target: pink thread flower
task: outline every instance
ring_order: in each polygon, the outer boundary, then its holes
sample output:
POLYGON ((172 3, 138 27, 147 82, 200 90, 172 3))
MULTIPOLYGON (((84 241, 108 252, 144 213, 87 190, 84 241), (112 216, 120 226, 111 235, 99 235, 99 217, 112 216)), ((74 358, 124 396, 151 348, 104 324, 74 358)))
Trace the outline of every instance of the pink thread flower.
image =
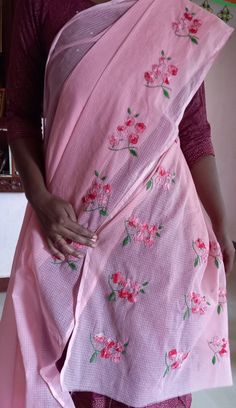
POLYGON ((196 35, 198 33, 199 29, 202 25, 202 21, 200 19, 194 18, 195 14, 196 13, 191 13, 187 7, 185 9, 185 14, 184 12, 183 17, 179 18, 179 20, 172 23, 172 28, 177 36, 182 37, 188 37, 191 41, 192 43, 197 44, 199 39, 196 35))
POLYGON ((108 214, 108 205, 110 198, 112 190, 112 188, 110 184, 105 183, 106 177, 102 177, 96 170, 95 174, 97 178, 92 184, 86 195, 82 198, 83 210, 86 212, 92 212, 98 210, 100 215, 103 216, 107 216, 108 214))
POLYGON ((90 362, 90 363, 94 363, 97 362, 97 358, 99 357, 103 359, 110 360, 115 363, 119 363, 121 359, 121 355, 122 355, 126 354, 126 350, 128 346, 129 342, 127 342, 123 344, 112 339, 108 338, 102 333, 95 335, 94 336, 90 335, 90 341, 94 351, 91 357, 90 362))
POLYGON ((137 144, 139 140, 139 136, 133 133, 131 134, 130 134, 128 138, 129 144, 137 145, 135 144, 137 144))
POLYGON ((173 349, 166 353, 165 356, 166 369, 164 374, 163 377, 165 377, 170 371, 175 370, 181 367, 183 363, 187 358, 189 356, 189 352, 179 352, 175 349, 173 349))
POLYGON ((228 340, 224 338, 220 338, 219 336, 214 336, 208 343, 209 347, 213 353, 212 362, 213 365, 215 365, 217 361, 219 362, 221 357, 228 355, 228 340))
POLYGON ((135 281, 130 280, 132 279, 127 278, 120 273, 122 272, 117 272, 108 277, 108 281, 109 285, 112 290, 108 297, 109 302, 110 301, 116 301, 118 295, 118 298, 127 300, 127 301, 131 303, 135 303, 137 302, 139 293, 145 293, 145 288, 148 284, 148 282, 144 282, 142 285, 135 281))

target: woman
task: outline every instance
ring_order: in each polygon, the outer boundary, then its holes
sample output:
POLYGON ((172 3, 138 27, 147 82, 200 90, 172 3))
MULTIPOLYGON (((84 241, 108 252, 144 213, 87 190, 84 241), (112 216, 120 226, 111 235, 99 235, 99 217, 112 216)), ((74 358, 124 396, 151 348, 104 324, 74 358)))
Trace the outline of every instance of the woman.
MULTIPOLYGON (((187 106, 186 115, 194 111, 195 101, 199 101, 204 123, 192 124, 191 129, 207 140, 209 136, 209 126, 205 118, 204 91, 201 85, 207 72, 232 31, 222 22, 188 1, 161 4, 152 0, 127 1, 122 0, 90 8, 75 16, 64 26, 51 47, 45 76, 44 121, 45 127, 44 142, 45 170, 40 152, 39 105, 32 106, 31 129, 27 119, 27 134, 23 114, 16 127, 16 119, 8 121, 12 147, 29 203, 16 254, 1 331, 9 341, 2 358, 6 363, 0 396, 6 407, 75 406, 118 403, 138 407, 153 404, 160 407, 191 406, 190 392, 201 388, 232 384, 227 334, 226 286, 224 264, 227 272, 232 269, 233 249, 227 231, 224 208, 218 183, 211 144, 204 141, 196 154, 188 154, 191 147, 185 140, 189 125, 183 118, 179 128, 185 154, 191 163, 191 174, 181 151, 178 135, 178 125, 187 106), (211 225, 194 189, 193 179, 202 203, 211 219, 211 225), (164 17, 166 28, 159 32, 164 17), (36 121, 39 136, 35 137, 36 121)), ((35 57, 47 49, 40 36, 36 45, 27 48, 26 71, 37 82, 43 69, 36 62, 35 57)), ((50 10, 44 1, 34 16, 40 16, 48 31, 53 31, 49 22, 50 10)), ((41 87, 34 89, 31 82, 28 91, 29 100, 40 100, 41 87)), ((21 29, 32 31, 25 24, 25 15, 22 10, 21 29)))

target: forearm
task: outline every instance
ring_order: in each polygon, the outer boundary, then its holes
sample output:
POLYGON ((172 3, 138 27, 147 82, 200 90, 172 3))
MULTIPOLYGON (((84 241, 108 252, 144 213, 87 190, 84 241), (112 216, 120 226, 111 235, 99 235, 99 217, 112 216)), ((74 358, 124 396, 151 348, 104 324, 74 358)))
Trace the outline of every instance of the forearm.
POLYGON ((44 170, 43 147, 42 139, 37 138, 21 138, 10 141, 10 145, 12 152, 16 165, 18 171, 22 180, 26 196, 28 200, 32 203, 36 201, 40 194, 48 192, 47 191, 45 183, 44 170))
POLYGON ((227 228, 226 212, 224 203, 221 191, 220 186, 216 164, 215 158, 212 156, 205 156, 195 163, 191 169, 192 176, 200 199, 203 205, 211 220, 214 230, 221 230, 227 228))

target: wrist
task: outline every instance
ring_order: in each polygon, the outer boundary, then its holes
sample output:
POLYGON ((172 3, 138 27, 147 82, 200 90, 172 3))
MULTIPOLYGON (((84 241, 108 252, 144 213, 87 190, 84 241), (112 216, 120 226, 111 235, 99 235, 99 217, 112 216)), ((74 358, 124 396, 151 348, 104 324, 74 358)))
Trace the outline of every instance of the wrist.
POLYGON ((50 193, 45 186, 42 187, 36 190, 31 190, 27 192, 26 193, 26 197, 29 202, 32 206, 33 207, 40 206, 42 202, 43 202, 48 199, 51 195, 50 193))

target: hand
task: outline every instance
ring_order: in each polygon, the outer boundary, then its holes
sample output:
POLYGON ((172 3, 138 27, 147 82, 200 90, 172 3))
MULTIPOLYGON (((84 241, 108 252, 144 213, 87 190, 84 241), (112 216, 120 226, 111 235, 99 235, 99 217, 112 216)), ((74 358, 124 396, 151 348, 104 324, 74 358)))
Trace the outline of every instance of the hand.
POLYGON ((214 231, 216 235, 219 244, 221 248, 221 252, 222 252, 226 275, 228 276, 232 271, 234 262, 235 252, 234 246, 231 239, 230 238, 226 227, 221 227, 219 228, 215 228, 214 231))
POLYGON ((45 192, 40 194, 37 198, 35 197, 34 202, 30 201, 37 215, 46 237, 47 242, 52 254, 59 259, 64 260, 66 256, 71 255, 81 259, 84 255, 77 250, 73 246, 69 246, 69 242, 74 242, 94 248, 96 245, 97 236, 89 230, 78 224, 76 215, 71 204, 58 197, 54 196, 48 192, 45 192))

